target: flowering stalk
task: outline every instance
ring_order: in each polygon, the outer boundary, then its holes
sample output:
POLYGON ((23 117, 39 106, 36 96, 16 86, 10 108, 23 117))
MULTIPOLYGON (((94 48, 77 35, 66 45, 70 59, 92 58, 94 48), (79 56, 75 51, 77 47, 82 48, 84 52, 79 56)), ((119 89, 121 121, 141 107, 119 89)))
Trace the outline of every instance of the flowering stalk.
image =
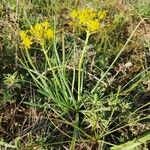
MULTIPOLYGON (((81 57, 79 61, 78 72, 78 102, 82 101, 81 100, 82 88, 81 89, 83 82, 81 84, 81 73, 83 73, 83 71, 84 71, 82 67, 85 55, 87 51, 87 46, 90 35, 90 31, 88 29, 86 32, 86 38, 82 52, 81 57)), ((75 146, 76 138, 78 130, 76 127, 78 126, 79 120, 79 114, 80 113, 76 112, 75 119, 75 126, 73 132, 73 136, 70 148, 70 150, 73 150, 75 146)))
POLYGON ((36 71, 35 65, 34 65, 31 57, 29 53, 27 48, 25 48, 25 50, 27 57, 28 60, 33 69, 36 71))
POLYGON ((103 26, 102 25, 103 21, 106 17, 107 16, 106 11, 100 10, 101 11, 96 11, 90 8, 85 8, 83 9, 73 10, 71 14, 72 20, 73 20, 72 25, 77 26, 77 27, 82 29, 82 30, 86 31, 86 38, 83 49, 80 60, 79 59, 78 74, 78 101, 82 100, 81 99, 81 96, 83 88, 83 73, 84 69, 83 64, 84 59, 87 49, 87 45, 90 35, 97 32, 102 31, 103 26), (82 71, 82 74, 81 73, 82 71), (81 77, 82 76, 82 79, 81 77))
POLYGON ((84 71, 82 67, 83 63, 84 57, 87 51, 87 46, 90 35, 90 33, 88 30, 86 33, 86 38, 82 52, 81 57, 79 62, 78 71, 78 101, 82 100, 81 99, 82 89, 81 88, 83 83, 81 83, 81 72, 83 72, 84 71))

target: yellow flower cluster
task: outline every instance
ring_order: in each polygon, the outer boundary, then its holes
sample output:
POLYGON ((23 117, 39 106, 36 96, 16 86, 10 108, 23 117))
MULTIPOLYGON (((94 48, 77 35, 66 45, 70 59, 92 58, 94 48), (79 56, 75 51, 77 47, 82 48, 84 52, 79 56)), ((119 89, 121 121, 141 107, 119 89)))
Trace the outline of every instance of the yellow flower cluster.
POLYGON ((27 49, 29 49, 31 46, 33 42, 32 43, 32 38, 28 35, 26 31, 21 31, 20 34, 20 38, 21 36, 23 46, 27 49))
POLYGON ((44 39, 48 39, 48 40, 52 38, 53 38, 53 32, 49 25, 49 24, 46 20, 45 22, 39 23, 33 26, 31 26, 30 32, 34 37, 37 41, 42 42, 40 41, 44 39))
POLYGON ((71 14, 72 19, 73 18, 75 26, 76 25, 82 27, 87 31, 91 32, 95 32, 99 30, 100 28, 101 30, 101 24, 102 20, 106 18, 106 12, 104 11, 100 11, 98 12, 90 8, 84 8, 86 9, 77 10, 73 10, 71 14))
POLYGON ((41 45, 44 44, 45 40, 49 40, 53 38, 54 33, 52 29, 50 27, 49 23, 46 21, 41 23, 36 24, 33 26, 31 26, 29 30, 24 31, 20 31, 20 35, 22 42, 23 46, 28 49, 30 48, 33 42, 41 44, 41 45))

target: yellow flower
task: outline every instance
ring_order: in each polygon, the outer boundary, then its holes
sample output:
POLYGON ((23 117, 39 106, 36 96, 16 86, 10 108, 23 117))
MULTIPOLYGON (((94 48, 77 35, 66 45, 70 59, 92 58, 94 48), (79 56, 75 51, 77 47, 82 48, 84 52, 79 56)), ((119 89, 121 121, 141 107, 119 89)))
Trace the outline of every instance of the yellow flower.
POLYGON ((30 32, 36 39, 36 40, 40 41, 43 37, 43 29, 41 24, 39 24, 41 23, 37 24, 33 26, 31 26, 30 32))
POLYGON ((79 21, 79 25, 86 25, 87 21, 87 19, 83 13, 81 13, 78 17, 79 21))
POLYGON ((24 39, 26 36, 27 35, 25 31, 20 31, 20 35, 21 39, 24 39))
POLYGON ((22 41, 22 45, 23 44, 25 48, 29 49, 31 46, 33 42, 37 43, 41 45, 44 45, 46 42, 46 40, 51 40, 49 39, 53 38, 54 34, 53 31, 50 27, 49 23, 46 21, 44 22, 35 24, 35 25, 30 27, 30 30, 22 31, 20 32, 20 36, 22 41))
POLYGON ((93 9, 87 8, 89 9, 86 8, 84 9, 83 9, 81 13, 84 14, 85 18, 87 18, 88 21, 88 19, 92 20, 96 17, 96 13, 93 9))
POLYGON ((71 15, 72 18, 76 18, 78 15, 78 11, 77 10, 73 10, 71 14, 71 15))
POLYGON ((52 38, 53 38, 54 34, 52 30, 51 29, 47 29, 45 32, 45 36, 48 40, 52 38))
POLYGON ((21 30, 20 35, 22 41, 22 45, 23 44, 25 48, 29 49, 31 46, 33 42, 32 43, 32 38, 29 36, 28 36, 26 31, 22 31, 21 30))
POLYGON ((35 41, 39 43, 40 44, 41 44, 45 41, 44 40, 48 39, 48 40, 52 38, 53 37, 53 33, 52 29, 51 29, 49 24, 48 21, 44 21, 46 22, 39 23, 33 26, 31 26, 30 31, 31 35, 34 37, 35 41))
POLYGON ((49 25, 48 21, 44 21, 46 22, 41 23, 41 27, 42 25, 46 31, 49 27, 49 25))
POLYGON ((98 31, 100 28, 102 21, 106 16, 106 12, 104 11, 100 11, 98 12, 90 8, 83 8, 85 9, 77 10, 73 10, 71 14, 71 16, 74 22, 74 25, 76 25, 87 31, 94 32, 98 31))
POLYGON ((93 20, 96 16, 96 12, 94 10, 85 8, 86 9, 81 10, 78 15, 79 23, 85 25, 86 25, 88 21, 93 20))
POLYGON ((92 32, 96 31, 100 29, 100 24, 98 20, 91 20, 93 21, 89 21, 87 26, 87 30, 90 30, 88 31, 92 32))

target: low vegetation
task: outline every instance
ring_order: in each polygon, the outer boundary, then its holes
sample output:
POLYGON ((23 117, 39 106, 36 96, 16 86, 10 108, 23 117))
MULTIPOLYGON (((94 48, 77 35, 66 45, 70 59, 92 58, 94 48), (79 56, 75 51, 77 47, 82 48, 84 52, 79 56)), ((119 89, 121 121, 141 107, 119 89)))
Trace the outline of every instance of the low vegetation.
POLYGON ((148 150, 150 137, 149 113, 150 85, 150 73, 149 69, 150 65, 150 4, 149 0, 139 0, 135 1, 125 0, 100 0, 82 0, 54 0, 2 0, 0 3, 0 65, 0 149, 33 150, 53 150, 57 149, 64 150, 131 150, 135 149, 142 150, 148 150))

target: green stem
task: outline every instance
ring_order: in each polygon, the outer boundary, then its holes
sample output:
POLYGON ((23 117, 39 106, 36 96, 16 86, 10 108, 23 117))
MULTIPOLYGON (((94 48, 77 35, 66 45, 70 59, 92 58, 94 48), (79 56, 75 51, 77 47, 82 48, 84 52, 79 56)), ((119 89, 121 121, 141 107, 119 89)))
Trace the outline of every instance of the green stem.
POLYGON ((25 48, 26 54, 27 54, 27 58, 30 64, 34 70, 35 72, 36 70, 36 69, 34 65, 30 55, 27 48, 25 48))
MULTIPOLYGON (((90 33, 91 32, 87 31, 86 38, 82 52, 81 57, 79 62, 78 71, 78 101, 80 101, 81 94, 82 92, 81 88, 83 83, 81 83, 81 72, 83 71, 82 68, 84 57, 86 53, 87 49, 88 40, 89 40, 90 33)), ((78 130, 77 126, 78 128, 79 118, 79 114, 80 113, 76 112, 74 129, 73 132, 73 136, 70 148, 70 150, 74 150, 75 146, 76 138, 78 130)))
POLYGON ((81 87, 83 83, 82 81, 81 83, 81 72, 83 71, 82 66, 85 54, 86 54, 88 41, 90 36, 90 32, 88 31, 87 30, 86 38, 82 52, 81 57, 79 61, 78 72, 78 101, 80 101, 82 92, 81 87))
POLYGON ((77 126, 78 128, 79 118, 79 114, 80 113, 76 112, 76 117, 75 115, 76 119, 75 117, 75 123, 74 127, 72 140, 71 143, 70 150, 74 150, 75 148, 76 139, 78 130, 77 126))

